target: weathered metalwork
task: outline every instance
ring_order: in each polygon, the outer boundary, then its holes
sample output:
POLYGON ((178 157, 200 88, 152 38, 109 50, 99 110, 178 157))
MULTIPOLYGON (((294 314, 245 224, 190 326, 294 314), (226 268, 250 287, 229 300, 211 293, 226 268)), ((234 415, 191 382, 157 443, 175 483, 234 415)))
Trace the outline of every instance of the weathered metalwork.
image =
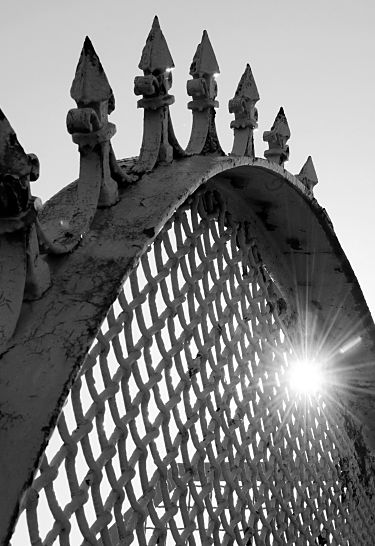
POLYGON ((229 112, 235 114, 235 119, 231 122, 230 127, 234 129, 234 140, 231 155, 255 157, 253 132, 258 126, 258 113, 255 105, 259 100, 259 95, 253 75, 249 64, 247 64, 245 71, 242 76, 238 85, 234 98, 229 101, 229 112))
POLYGON ((182 157, 184 153, 174 134, 169 108, 174 102, 174 97, 168 93, 172 85, 172 69, 174 65, 168 46, 160 27, 158 19, 155 15, 152 27, 143 50, 139 68, 144 71, 144 76, 136 76, 134 83, 134 91, 136 95, 144 95, 138 102, 138 108, 144 108, 144 128, 142 146, 137 163, 133 167, 133 172, 140 173, 151 171, 158 162, 170 163, 174 157, 182 157))
POLYGON ((189 142, 186 151, 189 154, 203 154, 214 153, 223 154, 216 131, 215 118, 216 113, 215 109, 220 105, 216 100, 217 92, 217 86, 216 77, 220 72, 216 57, 207 33, 207 31, 203 31, 202 40, 198 46, 190 68, 190 74, 194 78, 187 81, 187 90, 188 94, 193 100, 188 103, 188 108, 192 110, 193 118, 192 130, 189 142))
POLYGON ((114 154, 110 142, 111 137, 115 134, 116 128, 114 124, 108 122, 108 115, 115 109, 115 99, 102 66, 89 38, 86 37, 71 88, 71 96, 76 101, 78 108, 69 110, 67 117, 67 128, 74 142, 78 144, 80 156, 80 169, 78 182, 73 193, 69 195, 69 201, 60 203, 60 210, 52 216, 46 214, 42 219, 50 240, 45 247, 56 249, 62 253, 70 251, 77 246, 89 228, 98 207, 113 206, 118 200, 118 187, 111 166, 114 154))
POLYGON ((318 180, 314 165, 311 156, 309 156, 302 168, 299 174, 295 176, 302 181, 310 192, 313 193, 313 188, 318 182, 318 180))
POLYGON ((40 256, 36 220, 41 201, 32 196, 30 190, 30 182, 36 181, 39 176, 39 160, 34 154, 26 154, 18 141, 16 134, 1 110, 0 111, 0 263, 0 350, 13 334, 20 314, 23 300, 31 300, 39 297, 46 291, 50 284, 50 275, 48 266, 40 256))
POLYGON ((71 91, 72 98, 76 100, 78 108, 68 112, 67 127, 80 151, 80 177, 72 192, 65 194, 69 199, 60 201, 51 214, 49 208, 42 214, 41 200, 31 196, 29 182, 37 179, 39 175, 39 162, 35 154, 26 154, 19 143, 15 134, 4 114, 0 113, 0 176, 1 252, 0 261, 1 289, 0 303, 3 312, 0 317, 0 349, 4 349, 10 340, 20 316, 23 301, 41 297, 50 285, 50 272, 46 261, 40 256, 40 252, 51 254, 64 254, 74 249, 88 230, 98 207, 113 206, 118 200, 117 181, 124 187, 132 182, 132 178, 118 167, 110 141, 117 128, 106 119, 114 108, 114 97, 99 59, 88 37, 86 37, 77 68, 71 91))
MULTIPOLYGON (((146 103, 144 140, 140 157, 117 162, 109 141, 112 130, 106 119, 114 105, 113 94, 92 45, 86 40, 71 93, 78 106, 67 122, 80 148, 81 176, 40 209, 38 202, 32 213, 38 239, 47 253, 42 259, 51 276, 50 288, 29 302, 14 288, 18 316, 0 349, 0 421, 1 449, 0 500, 0 544, 8 544, 21 507, 25 511, 32 544, 131 544, 317 544, 370 545, 374 532, 373 514, 375 429, 374 388, 375 328, 357 281, 326 214, 313 197, 316 174, 310 157, 296 178, 282 167, 288 156, 289 129, 282 109, 265 138, 269 145, 265 160, 254 158, 252 134, 258 93, 248 68, 232 105, 236 120, 233 155, 223 157, 214 126, 217 61, 205 32, 191 68, 193 117, 203 131, 194 130, 186 153, 179 148, 171 124, 168 101, 170 54, 156 18, 139 64, 145 75, 135 85, 146 103), (293 358, 307 349, 325 362, 327 386, 316 398, 293 395, 286 381, 293 358), (145 123, 149 112, 158 112, 158 123, 145 123), (90 198, 83 196, 91 186, 95 190, 90 198), (71 220, 77 228, 68 236, 71 220)), ((3 155, 0 211, 11 208, 18 223, 29 200, 28 180, 36 166, 34 155, 27 160, 26 184, 13 183, 10 155, 3 155)), ((16 244, 8 246, 9 259, 23 264, 14 276, 25 275, 25 258, 16 244)), ((12 261, 5 260, 1 273, 9 281, 12 261)))
POLYGON ((255 544, 318 544, 320 539, 333 544, 370 544, 375 532, 372 509, 373 477, 355 449, 334 404, 324 395, 311 399, 292 393, 288 384, 289 367, 297 349, 293 335, 291 310, 262 262, 251 222, 238 223, 229 213, 219 192, 201 187, 168 221, 129 277, 105 321, 72 388, 68 403, 59 419, 54 439, 24 500, 31 543, 104 544, 255 544))
POLYGON ((282 166, 289 157, 289 147, 286 143, 290 137, 290 131, 283 107, 281 107, 270 130, 263 133, 263 140, 268 143, 269 149, 264 152, 264 156, 271 161, 276 163, 282 166))

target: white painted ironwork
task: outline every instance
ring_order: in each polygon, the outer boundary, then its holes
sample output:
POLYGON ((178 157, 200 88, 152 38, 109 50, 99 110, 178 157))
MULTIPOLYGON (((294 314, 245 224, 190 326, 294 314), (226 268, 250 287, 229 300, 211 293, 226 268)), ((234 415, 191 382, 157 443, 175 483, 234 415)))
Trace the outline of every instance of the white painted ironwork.
POLYGON ((23 534, 26 517, 31 545, 69 544, 128 545, 183 544, 302 545, 371 545, 375 532, 371 495, 375 487, 361 467, 364 463, 347 434, 342 416, 323 394, 312 398, 292 395, 286 381, 291 351, 289 334, 280 311, 286 308, 266 270, 247 225, 232 222, 218 194, 199 189, 167 223, 127 281, 102 326, 75 383, 33 483, 23 499, 23 512, 11 544, 27 544, 23 534))

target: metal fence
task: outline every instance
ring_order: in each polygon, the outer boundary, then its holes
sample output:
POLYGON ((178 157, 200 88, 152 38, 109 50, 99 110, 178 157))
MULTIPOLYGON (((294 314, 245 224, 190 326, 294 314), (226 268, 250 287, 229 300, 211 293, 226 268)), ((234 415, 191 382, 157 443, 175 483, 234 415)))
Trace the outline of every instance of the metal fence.
POLYGON ((32 545, 222 544, 263 545, 373 545, 375 528, 371 497, 374 486, 361 470, 361 461, 343 426, 345 416, 324 392, 310 396, 293 393, 287 379, 294 356, 292 333, 285 318, 288 306, 269 275, 247 225, 233 222, 218 194, 200 189, 176 211, 125 283, 117 301, 112 306, 76 380, 33 483, 23 498, 21 515, 11 545, 26 544, 26 526, 32 545))

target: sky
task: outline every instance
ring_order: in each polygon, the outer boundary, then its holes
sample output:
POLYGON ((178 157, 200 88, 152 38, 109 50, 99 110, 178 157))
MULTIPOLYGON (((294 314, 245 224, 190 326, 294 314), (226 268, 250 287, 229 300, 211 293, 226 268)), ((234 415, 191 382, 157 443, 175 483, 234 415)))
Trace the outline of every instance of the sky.
POLYGON ((359 281, 370 309, 375 317, 375 287, 373 281, 374 184, 375 174, 373 170, 375 111, 373 104, 375 95, 374 32, 375 4, 374 0, 239 0, 235 2, 216 2, 209 0, 138 2, 123 0, 32 0, 1 0, 0 64, 1 68, 0 104, 26 151, 37 155, 41 163, 41 176, 32 186, 32 192, 44 201, 77 177, 79 165, 78 151, 66 129, 66 113, 76 105, 70 96, 70 88, 85 36, 89 35, 100 58, 116 98, 116 109, 109 119, 117 125, 117 133, 112 142, 118 159, 138 155, 142 137, 142 111, 137 109, 133 86, 134 77, 142 74, 138 68, 141 52, 156 13, 175 63, 171 93, 176 97, 171 112, 176 134, 183 147, 187 144, 191 126, 191 113, 187 108, 186 82, 191 61, 204 29, 208 31, 219 65, 217 127, 222 146, 227 153, 231 150, 233 135, 229 125, 234 116, 228 113, 228 100, 233 97, 238 81, 249 61, 261 96, 258 106, 259 128, 255 136, 256 156, 262 157, 266 145, 262 140, 263 131, 269 130, 280 106, 284 106, 291 132, 289 161, 284 167, 294 174, 299 172, 308 155, 312 155, 319 180, 315 196, 331 217, 337 235, 359 281))

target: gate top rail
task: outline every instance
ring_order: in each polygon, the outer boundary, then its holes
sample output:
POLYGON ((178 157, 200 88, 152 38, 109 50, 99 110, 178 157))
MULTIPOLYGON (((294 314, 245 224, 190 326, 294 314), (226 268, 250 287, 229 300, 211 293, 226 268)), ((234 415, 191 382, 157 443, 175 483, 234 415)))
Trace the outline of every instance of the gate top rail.
POLYGON ((283 167, 289 156, 288 140, 291 133, 282 107, 270 131, 265 131, 263 138, 269 146, 264 159, 255 158, 253 132, 258 123, 257 103, 259 96, 251 69, 247 66, 228 109, 236 116, 231 125, 234 131, 233 149, 228 157, 223 153, 215 127, 218 63, 206 31, 194 55, 187 87, 193 119, 192 134, 186 151, 181 148, 174 133, 170 111, 173 61, 159 24, 155 17, 139 66, 144 74, 135 78, 135 93, 142 96, 137 106, 144 109, 144 135, 139 157, 117 161, 110 141, 116 127, 107 120, 115 105, 114 96, 99 59, 89 39, 85 40, 71 92, 78 106, 67 114, 67 127, 80 152, 80 177, 57 194, 42 208, 39 201, 31 195, 30 183, 38 177, 37 156, 25 153, 6 117, 0 114, 0 269, 2 318, 0 324, 0 420, 1 440, 6 449, 1 452, 1 489, 10 493, 0 498, 1 527, 0 544, 9 535, 23 491, 30 482, 73 381, 108 310, 118 294, 124 280, 175 210, 203 183, 219 193, 236 221, 251 224, 270 274, 290 303, 289 320, 308 322, 312 313, 329 349, 335 348, 335 365, 346 388, 341 402, 357 416, 365 438, 357 443, 364 451, 375 448, 375 366, 375 327, 357 280, 336 236, 326 211, 319 206, 312 193, 318 179, 310 156, 297 177, 289 173, 283 167))

